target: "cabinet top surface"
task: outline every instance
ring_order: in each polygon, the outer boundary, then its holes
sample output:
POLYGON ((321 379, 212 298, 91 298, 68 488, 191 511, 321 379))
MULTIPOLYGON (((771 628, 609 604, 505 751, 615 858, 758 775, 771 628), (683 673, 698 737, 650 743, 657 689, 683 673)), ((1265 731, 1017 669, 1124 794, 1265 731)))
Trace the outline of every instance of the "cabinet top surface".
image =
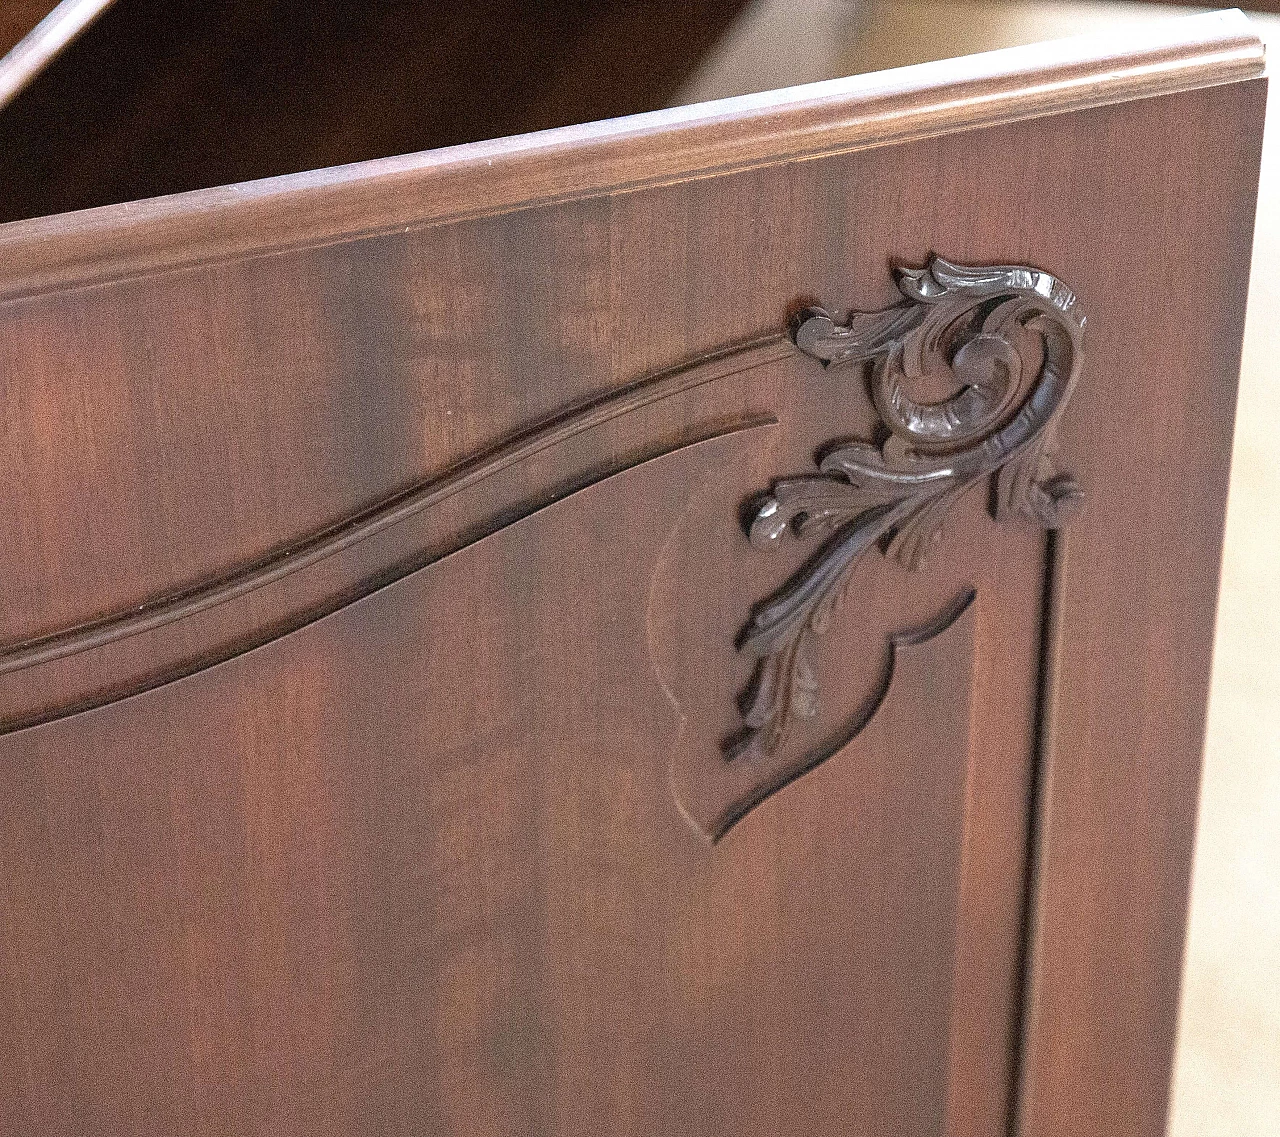
POLYGON ((1133 39, 1085 36, 596 122, 0 225, 0 301, 203 263, 351 239, 387 231, 493 214, 549 202, 607 194, 1187 90, 1260 76, 1266 68, 1263 45, 1242 13, 1232 10, 1163 21, 1133 39))

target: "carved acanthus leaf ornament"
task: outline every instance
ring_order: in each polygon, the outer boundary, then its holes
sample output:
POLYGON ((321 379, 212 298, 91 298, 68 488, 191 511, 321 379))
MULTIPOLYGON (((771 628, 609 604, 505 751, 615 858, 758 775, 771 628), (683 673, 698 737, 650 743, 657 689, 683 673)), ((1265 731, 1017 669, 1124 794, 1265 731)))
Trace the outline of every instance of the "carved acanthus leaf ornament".
POLYGON ((739 649, 760 661, 742 703, 743 731, 728 745, 729 756, 778 750, 795 720, 814 716, 819 688, 807 655, 810 637, 824 633, 859 558, 879 543, 909 570, 917 570, 939 538, 944 517, 963 493, 994 476, 994 512, 997 520, 1020 513, 1051 529, 1061 526, 1081 502, 1082 492, 1070 476, 1055 470, 1049 458, 1055 425, 1079 376, 1084 319, 1073 293, 1051 274, 1023 266, 965 267, 934 257, 925 268, 898 270, 897 279, 904 301, 882 312, 852 314, 846 324, 837 324, 823 309, 807 308, 792 324, 795 347, 829 367, 863 366, 885 437, 878 446, 865 441, 831 444, 822 455, 817 474, 779 479, 754 512, 749 538, 756 547, 769 548, 788 538, 823 541, 815 556, 786 585, 755 608, 739 639, 739 649), (911 395, 941 371, 949 376, 954 394, 940 402, 921 402, 911 395))

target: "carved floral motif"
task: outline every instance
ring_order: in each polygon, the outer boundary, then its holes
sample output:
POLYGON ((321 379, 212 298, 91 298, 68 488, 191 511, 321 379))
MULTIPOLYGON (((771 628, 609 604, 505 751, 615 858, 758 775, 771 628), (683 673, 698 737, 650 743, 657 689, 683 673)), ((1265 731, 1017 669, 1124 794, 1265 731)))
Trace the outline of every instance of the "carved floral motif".
POLYGON ((1081 502, 1082 492, 1071 476, 1055 471, 1049 459, 1055 424, 1078 378, 1084 322, 1073 293, 1050 274, 1026 267, 965 267, 934 257, 925 268, 898 270, 897 280, 905 301, 882 312, 852 314, 843 326, 818 307, 800 312, 791 329, 796 348, 829 366, 868 365, 871 398, 887 435, 879 446, 863 441, 832 445, 820 459, 818 474, 779 479, 755 511, 749 538, 759 548, 773 547, 788 536, 825 541, 814 557, 793 579, 755 608, 739 639, 739 650, 760 660, 752 682, 743 698, 743 730, 728 748, 729 756, 778 750, 793 721, 815 715, 819 687, 806 653, 811 635, 823 635, 858 560, 876 544, 914 572, 939 538, 944 518, 961 494, 994 476, 995 517, 1021 513, 1049 528, 1060 527, 1081 502), (948 374, 957 393, 937 403, 918 401, 911 393, 939 371, 948 374))

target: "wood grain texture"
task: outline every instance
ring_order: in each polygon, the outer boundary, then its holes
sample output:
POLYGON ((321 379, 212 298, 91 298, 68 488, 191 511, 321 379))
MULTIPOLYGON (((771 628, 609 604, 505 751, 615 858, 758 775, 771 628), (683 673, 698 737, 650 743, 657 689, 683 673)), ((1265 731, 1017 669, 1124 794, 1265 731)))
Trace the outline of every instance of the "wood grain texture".
POLYGON ((0 228, 10 286, 0 307, 2 643, 10 646, 180 593, 465 469, 539 430, 744 344, 763 345, 758 367, 733 368, 550 445, 347 549, 177 622, 0 676, 7 721, 85 690, 129 698, 0 736, 0 1129, 21 1134, 156 1132, 570 1134, 1007 1133, 1016 1078, 1024 1133, 1154 1136, 1162 1129, 1264 89, 1248 34, 1230 17, 1182 24, 1120 67, 1099 48, 1049 51, 1039 87, 1008 61, 880 79, 875 86, 595 127, 359 170, 0 228), (1060 458, 1086 494, 1056 570, 1060 590, 1030 956, 1024 960, 1028 815, 1035 772, 1047 539, 1029 519, 995 523, 981 492, 960 498, 930 574, 868 556, 816 660, 828 682, 813 737, 850 743, 777 794, 779 767, 723 760, 749 664, 733 648, 746 609, 796 571, 804 550, 753 555, 743 509, 780 470, 806 469, 835 433, 871 438, 878 418, 861 376, 775 351, 791 314, 820 300, 840 316, 893 303, 892 264, 923 264, 935 250, 966 263, 1043 265, 1071 284, 1089 315, 1088 366, 1062 416, 1060 458), (978 596, 945 631, 892 657, 894 632, 936 626, 970 591, 978 596), (761 801, 717 844, 704 820, 747 798, 761 801), (397 167, 407 197, 379 197, 397 167))
POLYGON ((0 228, 0 299, 213 260, 229 259, 409 227, 471 218, 561 200, 701 177, 1045 115, 1257 76, 1265 67, 1262 44, 1238 11, 1167 21, 1136 42, 1119 44, 1111 37, 1087 37, 979 55, 599 123, 277 178, 122 207, 107 207, 57 221, 37 219, 0 228))
POLYGON ((936 1132, 958 1111, 995 1133, 1003 1105, 1019 927, 1015 880, 982 878, 1022 841, 1030 701, 1018 716, 989 698, 976 670, 978 641, 1003 625, 1009 679, 1035 655, 1035 575, 980 627, 975 605, 945 630, 902 645, 885 705, 853 745, 759 809, 713 852, 672 806, 666 753, 681 723, 647 668, 645 585, 694 474, 711 474, 749 441, 740 434, 694 447, 683 473, 661 459, 584 491, 309 627, 195 676, 102 709, 7 737, 3 772, 6 845, 5 1035, 18 1052, 5 1066, 6 1124, 16 1132, 166 1128, 311 1133, 829 1133, 852 1115, 880 1128, 936 1132), (638 497, 651 507, 606 542, 586 538, 638 497), (921 725, 918 700, 926 692, 937 712, 921 725))
MULTIPOLYGON (((396 0, 277 2, 234 0, 119 0, 76 38, 39 71, 0 113, 0 151, 9 156, 6 178, 0 184, 0 220, 32 217, 354 162, 655 109, 664 105, 685 74, 740 8, 743 0, 691 0, 674 7, 651 0, 494 0, 484 5, 444 5, 396 0)), ((74 23, 70 13, 34 38, 33 48, 74 23)))
POLYGON ((171 582, 147 599, 34 638, 17 641, 0 651, 0 674, 26 671, 0 713, 0 734, 145 689, 239 651, 352 600, 507 523, 514 512, 529 511, 664 448, 670 450, 725 431, 725 417, 700 420, 717 383, 742 381, 759 369, 800 362, 779 335, 644 378, 604 398, 591 400, 528 428, 441 473, 396 492, 313 533, 293 537, 228 570, 175 590, 171 582), (651 422, 644 412, 669 400, 682 405, 688 421, 673 443, 645 437, 651 422), (111 682, 73 656, 116 651, 111 682), (191 622, 220 628, 193 650, 191 622), (124 645, 140 663, 136 672, 119 663, 119 647, 124 645), (360 576, 351 576, 350 560, 358 564, 360 576), (433 514, 445 515, 443 530, 433 514))
MULTIPOLYGON (((1217 253, 1189 256, 1162 194, 1151 189, 1133 203, 1145 225, 1116 228, 1112 256, 1116 264, 1156 241, 1176 290, 1133 299, 1133 324, 1157 322, 1166 336, 1160 353, 1136 352, 1122 381, 1082 388, 1083 403, 1064 430, 1064 447, 1116 454, 1126 430, 1142 418, 1147 425, 1118 478, 1095 509, 1093 523, 1073 528, 1066 541, 1061 570, 1061 640, 1053 673, 1050 764, 1048 770, 1027 1041, 1024 1134, 1092 1132, 1164 1133, 1193 842, 1243 315, 1248 278, 1265 90, 1260 83, 1243 85, 1231 128, 1223 120, 1199 125, 1238 188, 1198 221, 1198 239, 1210 239, 1217 253), (1164 400, 1166 364, 1195 358, 1195 379, 1180 400, 1164 400), (1226 156, 1215 140, 1224 129, 1251 140, 1226 156), (1169 219, 1163 235, 1151 231, 1154 216, 1169 219)), ((1184 182, 1196 194, 1209 187, 1199 165, 1184 182)))

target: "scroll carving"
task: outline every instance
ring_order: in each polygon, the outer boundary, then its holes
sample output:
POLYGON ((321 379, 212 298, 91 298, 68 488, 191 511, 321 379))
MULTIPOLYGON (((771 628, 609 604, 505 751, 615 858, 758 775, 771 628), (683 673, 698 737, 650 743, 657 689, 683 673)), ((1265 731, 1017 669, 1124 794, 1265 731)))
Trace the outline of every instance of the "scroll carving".
POLYGON ((924 269, 899 269, 896 281, 905 301, 881 312, 855 313, 841 326, 819 307, 802 311, 791 327, 795 347, 829 367, 867 365, 870 394, 884 431, 883 440, 832 443, 821 456, 816 474, 779 479, 755 510, 748 534, 756 548, 769 548, 788 538, 824 541, 812 559, 779 590, 755 607, 740 636, 738 650, 759 660, 742 701, 742 730, 726 747, 728 757, 777 751, 795 720, 816 714, 819 685, 807 655, 810 638, 825 633, 859 559, 876 545, 914 572, 938 541, 945 516, 963 493, 992 479, 994 517, 1023 514, 1051 529, 1062 525, 1082 501, 1080 486, 1050 462, 1055 425, 1079 376, 1084 319, 1073 293, 1051 274, 1023 266, 965 267, 934 257, 924 269), (941 371, 957 392, 940 402, 919 401, 912 393, 941 371))

